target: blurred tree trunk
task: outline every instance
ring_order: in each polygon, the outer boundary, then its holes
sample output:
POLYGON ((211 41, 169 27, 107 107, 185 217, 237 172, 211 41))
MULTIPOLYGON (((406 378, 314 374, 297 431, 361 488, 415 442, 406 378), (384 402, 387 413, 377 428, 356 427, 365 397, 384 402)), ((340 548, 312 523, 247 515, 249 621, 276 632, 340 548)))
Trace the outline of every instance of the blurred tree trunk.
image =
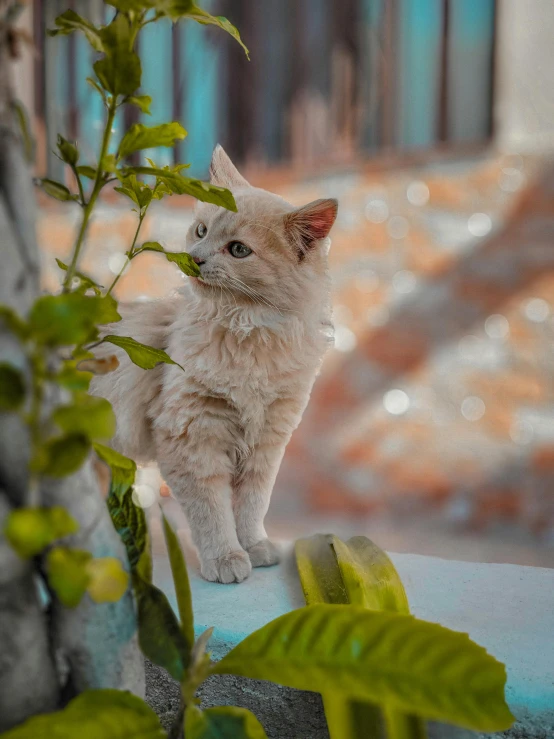
MULTIPOLYGON (((135 608, 130 588, 118 603, 94 604, 86 594, 77 609, 65 609, 53 596, 47 609, 38 589, 40 563, 20 560, 2 535, 3 522, 12 508, 30 504, 27 473, 30 445, 26 427, 17 414, 0 413, 0 732, 15 725, 32 715, 56 708, 65 696, 90 688, 121 688, 144 696, 144 665, 137 641, 135 608)), ((35 207, 31 171, 24 158, 21 137, 14 112, 10 78, 10 63, 14 48, 12 22, 17 3, 12 0, 0 0, 0 301, 25 316, 39 292, 40 263, 35 234, 35 207)), ((80 531, 65 542, 88 550, 95 556, 114 556, 125 561, 124 548, 112 524, 89 459, 80 471, 68 478, 46 481, 40 492, 40 505, 64 505, 80 524, 80 531)), ((11 333, 5 329, 0 318, 0 361, 10 362, 28 376, 29 370, 23 348, 11 333)))

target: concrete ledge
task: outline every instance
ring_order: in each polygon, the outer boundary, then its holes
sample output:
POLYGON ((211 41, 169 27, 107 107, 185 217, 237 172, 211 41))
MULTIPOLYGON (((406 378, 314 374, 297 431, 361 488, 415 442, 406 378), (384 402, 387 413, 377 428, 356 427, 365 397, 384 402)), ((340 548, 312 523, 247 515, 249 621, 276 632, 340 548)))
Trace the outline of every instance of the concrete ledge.
MULTIPOLYGON (((508 666, 507 699, 515 715, 525 723, 501 736, 526 737, 554 737, 554 570, 507 565, 458 562, 416 555, 390 554, 405 585, 412 611, 418 617, 466 633, 508 666)), ((186 540, 182 539, 189 564, 197 635, 210 626, 216 627, 210 645, 213 658, 219 659, 248 634, 284 613, 305 605, 298 578, 291 544, 282 544, 283 562, 277 567, 255 570, 250 578, 240 585, 221 585, 206 582, 200 578, 197 561, 186 540)), ((169 565, 165 556, 159 555, 155 559, 155 581, 167 594, 175 609, 176 605, 169 565)), ((273 733, 276 738, 290 735, 273 733)), ((318 732, 312 736, 326 736, 318 732)))

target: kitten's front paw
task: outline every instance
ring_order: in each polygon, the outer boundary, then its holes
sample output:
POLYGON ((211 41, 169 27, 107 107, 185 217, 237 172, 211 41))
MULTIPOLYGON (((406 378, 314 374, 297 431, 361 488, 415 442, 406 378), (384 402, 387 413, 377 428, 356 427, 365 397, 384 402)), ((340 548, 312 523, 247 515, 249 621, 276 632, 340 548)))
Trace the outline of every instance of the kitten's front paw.
POLYGON ((243 550, 235 550, 217 559, 210 559, 201 561, 201 574, 208 581, 224 583, 242 582, 250 575, 252 567, 250 559, 247 553, 243 550))
POLYGON ((270 540, 266 538, 255 544, 247 550, 252 567, 262 567, 271 566, 280 563, 280 554, 277 548, 270 540))

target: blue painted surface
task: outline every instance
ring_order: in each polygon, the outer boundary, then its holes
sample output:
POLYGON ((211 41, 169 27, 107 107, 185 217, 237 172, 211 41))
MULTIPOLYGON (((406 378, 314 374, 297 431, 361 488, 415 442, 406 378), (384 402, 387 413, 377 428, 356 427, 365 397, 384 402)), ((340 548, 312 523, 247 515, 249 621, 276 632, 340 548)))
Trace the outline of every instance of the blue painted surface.
MULTIPOLYGON (((141 114, 142 122, 149 126, 173 121, 173 73, 172 50, 172 26, 169 20, 160 20, 159 22, 146 26, 140 34, 140 54, 142 66, 142 93, 152 96, 151 115, 141 114)), ((143 161, 148 157, 153 159, 157 165, 162 166, 173 163, 173 150, 165 148, 149 149, 144 151, 142 157, 143 161)))
POLYGON ((398 144, 406 148, 431 146, 436 140, 438 121, 443 0, 401 0, 399 16, 398 65, 397 71, 399 86, 397 114, 398 127, 397 132, 398 144))
MULTIPOLYGON (((392 553, 391 558, 403 581, 413 614, 417 617, 466 633, 490 653, 506 664, 508 677, 506 696, 516 715, 525 707, 533 716, 554 709, 554 569, 452 561, 416 555, 392 553)), ((199 634, 210 626, 216 626, 209 646, 215 659, 219 659, 246 636, 275 618, 305 604, 295 566, 291 545, 284 545, 285 558, 278 567, 255 569, 250 578, 238 585, 223 585, 206 582, 200 578, 194 557, 188 557, 195 617, 195 632, 199 634)), ((166 593, 175 611, 176 605, 169 565, 165 554, 154 558, 154 580, 166 593)), ((185 550, 191 550, 184 538, 185 550)))
POLYGON ((91 75, 92 50, 85 38, 81 34, 76 34, 76 102, 77 108, 80 113, 78 137, 80 150, 80 159, 82 163, 95 164, 98 156, 105 118, 105 109, 100 95, 85 80, 91 75))
POLYGON ((494 32, 494 0, 450 0, 450 35, 448 53, 448 137, 455 141, 479 141, 488 135, 490 113, 491 61, 494 32))
MULTIPOLYGON (((197 177, 206 178, 213 149, 218 140, 219 129, 221 93, 218 88, 220 71, 220 52, 210 39, 205 26, 189 21, 180 24, 181 44, 180 78, 183 79, 183 117, 182 124, 189 134, 181 144, 179 154, 180 160, 191 164, 190 174, 197 177)), ((208 11, 214 3, 204 3, 203 7, 208 11)))

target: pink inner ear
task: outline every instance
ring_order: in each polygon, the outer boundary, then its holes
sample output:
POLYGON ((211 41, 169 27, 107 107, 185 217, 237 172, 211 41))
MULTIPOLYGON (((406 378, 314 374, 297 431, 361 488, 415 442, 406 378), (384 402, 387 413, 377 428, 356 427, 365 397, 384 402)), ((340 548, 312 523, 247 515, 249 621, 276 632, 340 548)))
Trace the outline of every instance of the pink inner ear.
POLYGON ((336 219, 338 204, 336 200, 326 199, 317 201, 306 206, 297 212, 298 222, 304 235, 309 237, 314 240, 324 239, 327 236, 336 219))

